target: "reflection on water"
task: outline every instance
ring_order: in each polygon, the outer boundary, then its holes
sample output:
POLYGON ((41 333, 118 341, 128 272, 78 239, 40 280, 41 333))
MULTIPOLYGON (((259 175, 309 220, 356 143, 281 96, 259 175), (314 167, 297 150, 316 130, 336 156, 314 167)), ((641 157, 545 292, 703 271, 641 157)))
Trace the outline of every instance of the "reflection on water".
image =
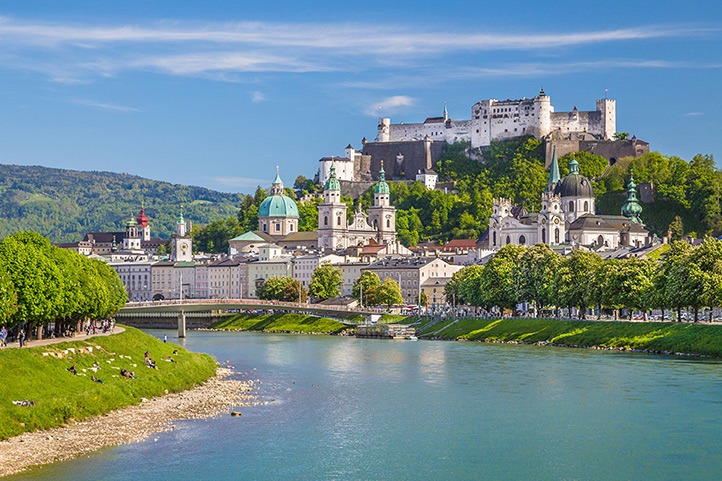
POLYGON ((239 333, 190 332, 185 342, 190 350, 208 352, 220 360, 229 360, 244 376, 261 379, 260 397, 276 400, 268 405, 241 408, 243 417, 178 422, 174 431, 162 433, 136 444, 104 450, 81 459, 46 467, 16 479, 90 480, 291 479, 309 480, 324 479, 718 479, 722 468, 722 442, 716 430, 722 415, 722 369, 721 363, 645 355, 532 346, 515 346, 473 343, 362 340, 350 338, 239 333))

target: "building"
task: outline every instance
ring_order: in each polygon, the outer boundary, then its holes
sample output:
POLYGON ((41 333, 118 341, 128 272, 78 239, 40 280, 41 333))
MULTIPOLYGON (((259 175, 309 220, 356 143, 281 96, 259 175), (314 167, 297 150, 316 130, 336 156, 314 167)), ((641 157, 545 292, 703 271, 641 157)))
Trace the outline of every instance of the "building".
POLYGON ((525 98, 514 100, 509 99, 501 101, 494 99, 479 101, 471 107, 471 119, 458 121, 450 118, 445 105, 442 117, 429 117, 422 123, 409 123, 391 124, 390 118, 379 118, 377 142, 393 142, 429 139, 451 143, 468 140, 473 148, 488 146, 492 142, 525 135, 532 135, 540 139, 553 132, 569 133, 580 132, 591 134, 597 139, 610 140, 616 131, 616 104, 614 99, 601 99, 596 101, 596 109, 592 111, 579 111, 576 107, 570 112, 557 112, 542 88, 539 94, 530 99, 525 98))
POLYGON ((428 307, 435 307, 447 304, 444 290, 446 285, 451 279, 451 277, 431 277, 422 283, 421 290, 426 296, 428 307))
POLYGON ((431 169, 419 169, 416 176, 416 180, 422 182, 428 190, 435 190, 438 179, 438 174, 431 169))
POLYGON ((580 173, 578 163, 574 158, 570 163, 570 174, 560 179, 558 163, 554 153, 546 190, 542 195, 540 212, 529 212, 512 204, 511 200, 502 198, 493 200, 493 211, 489 223, 489 246, 492 251, 509 244, 522 245, 546 244, 551 246, 563 244, 579 245, 597 249, 605 248, 614 249, 620 246, 632 246, 639 247, 647 243, 649 234, 642 225, 640 216, 642 209, 636 197, 636 185, 631 177, 627 191, 628 199, 623 208, 620 216, 596 214, 593 189, 590 181, 580 173))
POLYGON ((347 262, 336 264, 336 266, 341 270, 342 278, 341 295, 345 297, 352 296, 353 290, 353 286, 356 281, 361 275, 363 269, 371 265, 369 262, 347 262))
POLYGON ((227 298, 242 299, 248 297, 248 264, 256 258, 240 257, 227 257, 208 264, 209 298, 227 298))
POLYGON ((377 273, 382 283, 386 277, 395 280, 399 285, 405 304, 417 304, 421 288, 429 279, 446 278, 452 277, 454 273, 464 267, 452 265, 438 258, 420 257, 400 257, 380 260, 367 267, 361 269, 361 273, 368 271, 377 273))
POLYGON ((153 296, 152 275, 152 267, 153 261, 140 261, 138 262, 112 262, 108 265, 115 270, 122 281, 128 295, 128 299, 132 302, 151 301, 153 296))
POLYGON ((308 289, 311 282, 313 273, 322 264, 328 264, 335 265, 344 261, 345 257, 334 254, 311 254, 305 255, 295 256, 293 260, 293 278, 301 283, 304 288, 308 289))
POLYGON ((259 245, 259 256, 257 261, 248 263, 248 297, 253 298, 257 298, 257 290, 264 282, 272 277, 293 277, 293 256, 282 254, 282 250, 278 245, 272 244, 259 245))
POLYGON ((299 215, 297 206, 294 200, 284 194, 284 187, 278 171, 271 187, 270 196, 263 200, 258 210, 259 226, 260 231, 271 236, 276 240, 298 231, 298 223, 299 215))
POLYGON ((181 205, 181 213, 176 225, 176 233, 171 240, 171 260, 178 262, 188 262, 192 261, 192 239, 187 228, 188 226, 183 216, 183 210, 181 205))
POLYGON ((324 202, 318 206, 319 223, 317 232, 319 248, 341 249, 366 244, 370 239, 380 244, 396 245, 396 208, 390 205, 390 193, 382 165, 379 175, 379 180, 374 189, 374 205, 368 208, 368 214, 364 213, 360 208, 354 213, 351 224, 347 224, 347 204, 341 200, 341 186, 335 175, 335 166, 331 165, 329 178, 326 182, 324 188, 324 202))
POLYGON ((250 231, 229 240, 229 250, 228 254, 232 256, 242 253, 254 252, 258 252, 258 246, 265 244, 272 243, 274 239, 269 235, 259 231, 250 231))

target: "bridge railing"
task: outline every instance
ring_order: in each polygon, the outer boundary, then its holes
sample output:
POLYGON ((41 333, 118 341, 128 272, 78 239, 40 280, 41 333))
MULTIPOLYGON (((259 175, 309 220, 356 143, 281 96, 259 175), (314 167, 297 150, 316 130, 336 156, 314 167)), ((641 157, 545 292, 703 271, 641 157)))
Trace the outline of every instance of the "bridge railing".
POLYGON ((267 308, 286 308, 290 310, 306 310, 335 312, 353 314, 370 314, 385 313, 385 310, 374 308, 352 309, 341 306, 337 306, 318 304, 291 302, 242 299, 170 299, 172 300, 152 301, 128 302, 124 308, 160 307, 178 305, 199 305, 208 304, 212 305, 247 306, 250 308, 258 307, 267 308))

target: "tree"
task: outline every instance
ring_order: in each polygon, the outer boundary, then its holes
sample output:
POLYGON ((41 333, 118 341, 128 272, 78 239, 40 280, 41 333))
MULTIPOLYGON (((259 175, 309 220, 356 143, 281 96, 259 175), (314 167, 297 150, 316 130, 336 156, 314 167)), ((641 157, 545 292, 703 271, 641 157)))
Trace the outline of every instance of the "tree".
POLYGON ((306 185, 307 179, 304 175, 299 175, 296 179, 293 186, 295 190, 304 190, 306 185))
POLYGON ((518 302, 534 302, 536 309, 552 304, 553 297, 554 276, 562 260, 562 256, 554 252, 547 244, 538 244, 525 250, 512 272, 518 302))
POLYGON ((681 240, 684 236, 684 231, 682 218, 678 215, 675 215, 674 220, 670 225, 668 229, 671 235, 670 242, 674 240, 681 240))
POLYGON ((644 320, 646 320, 646 315, 653 302, 652 297, 650 293, 653 288, 653 282, 655 275, 656 267, 656 263, 652 261, 635 257, 630 257, 619 262, 612 278, 615 285, 613 289, 616 294, 615 299, 616 303, 622 304, 630 310, 630 320, 634 310, 639 310, 643 311, 644 320))
POLYGON ((1 264, 0 267, 0 326, 9 323, 10 319, 17 310, 18 308, 18 298, 11 277, 1 264))
POLYGON ((613 136, 615 140, 627 140, 630 136, 631 135, 627 132, 616 132, 613 136))
POLYGON ((298 302, 299 289, 301 293, 301 299, 303 302, 305 295, 305 290, 297 281, 290 277, 284 276, 274 276, 265 281, 262 286, 258 287, 257 294, 260 300, 275 300, 289 302, 298 302))
POLYGON ((660 304, 674 310, 677 314, 676 319, 681 320, 681 309, 686 307, 683 290, 686 279, 688 275, 687 269, 691 262, 690 256, 692 248, 688 243, 681 241, 675 241, 670 244, 670 248, 663 254, 663 259, 659 269, 658 279, 655 284, 657 289, 659 289, 662 298, 660 304))
POLYGON ((515 287, 512 278, 512 273, 525 249, 526 248, 516 245, 510 244, 501 248, 484 267, 479 278, 479 291, 482 301, 481 305, 489 307, 494 306, 515 310, 517 299, 515 291, 515 287))
POLYGON ((460 270, 454 273, 449 281, 445 286, 444 291, 447 303, 459 305, 477 305, 476 286, 476 282, 481 275, 483 267, 479 265, 471 265, 460 270))
POLYGON ((324 300, 340 296, 340 287, 343 283, 341 271, 337 268, 328 263, 323 263, 315 269, 312 275, 311 282, 309 286, 309 293, 316 298, 324 300))
MULTIPOLYGON (((722 241, 708 238, 702 244, 691 252, 690 260, 693 267, 691 271, 690 279, 695 288, 695 296, 698 301, 699 307, 710 307, 710 322, 712 319, 712 312, 711 308, 721 306, 722 304, 722 241)), ((697 311, 695 311, 695 321, 697 321, 697 311)))
POLYGON ((403 299, 399 285, 394 279, 387 277, 376 291, 376 300, 378 304, 383 304, 389 307, 393 305, 402 304, 404 300, 403 299))
POLYGON ((584 319, 586 312, 586 308, 591 307, 598 303, 595 277, 602 262, 601 257, 594 253, 577 250, 560 262, 554 274, 549 301, 556 306, 569 308, 576 307, 584 319))
POLYGON ((371 306, 379 304, 377 300, 377 291, 381 285, 381 281, 376 273, 369 271, 365 271, 354 281, 352 293, 352 297, 358 300, 361 305, 371 306))

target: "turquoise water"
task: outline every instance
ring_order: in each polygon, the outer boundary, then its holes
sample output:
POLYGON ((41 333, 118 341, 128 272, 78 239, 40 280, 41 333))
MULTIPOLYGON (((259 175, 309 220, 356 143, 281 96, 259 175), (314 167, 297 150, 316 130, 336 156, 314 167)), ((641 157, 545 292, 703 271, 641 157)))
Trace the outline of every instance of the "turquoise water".
POLYGON ((601 479, 722 479, 722 436, 718 435, 722 416, 722 363, 659 356, 531 346, 486 345, 482 343, 361 340, 350 338, 239 333, 190 332, 185 344, 190 350, 207 352, 262 381, 260 396, 277 401, 265 406, 240 408, 244 416, 177 422, 177 429, 134 444, 107 449, 82 458, 49 466, 10 479, 95 480, 295 479, 299 480, 510 479, 596 480, 601 479))

